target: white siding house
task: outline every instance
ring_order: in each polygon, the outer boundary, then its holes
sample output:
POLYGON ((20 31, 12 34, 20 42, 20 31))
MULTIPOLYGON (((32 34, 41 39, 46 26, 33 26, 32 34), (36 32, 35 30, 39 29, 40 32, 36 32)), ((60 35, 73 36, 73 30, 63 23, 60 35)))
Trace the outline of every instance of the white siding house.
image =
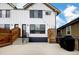
POLYGON ((0 17, 0 27, 5 27, 4 23, 5 24, 10 24, 10 29, 14 28, 15 23, 17 25, 18 23, 18 25, 21 29, 21 36, 24 34, 22 33, 24 29, 27 34, 28 32, 29 37, 48 37, 47 32, 48 29, 50 28, 54 28, 55 29, 56 16, 59 12, 59 10, 53 7, 50 7, 49 5, 49 7, 46 5, 42 3, 36 3, 32 5, 30 4, 24 6, 24 9, 20 9, 12 8, 15 6, 12 7, 11 5, 7 4, 0 4, 0 10, 3 10, 1 11, 0 12, 1 14, 2 12, 2 17, 0 17), (4 16, 6 15, 6 11, 4 10, 11 10, 7 13, 9 14, 10 12, 10 16, 8 17, 4 16), (23 26, 24 28, 22 28, 23 26), (24 26, 25 24, 25 27, 24 26))

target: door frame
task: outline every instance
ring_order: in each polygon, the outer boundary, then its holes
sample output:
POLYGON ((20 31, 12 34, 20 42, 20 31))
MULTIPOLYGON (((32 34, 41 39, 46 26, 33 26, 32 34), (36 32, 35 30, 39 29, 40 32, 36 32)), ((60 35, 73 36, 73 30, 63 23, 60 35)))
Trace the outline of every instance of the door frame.
POLYGON ((19 24, 14 24, 14 28, 19 27, 19 24), (18 25, 18 26, 17 27, 17 25, 18 25))

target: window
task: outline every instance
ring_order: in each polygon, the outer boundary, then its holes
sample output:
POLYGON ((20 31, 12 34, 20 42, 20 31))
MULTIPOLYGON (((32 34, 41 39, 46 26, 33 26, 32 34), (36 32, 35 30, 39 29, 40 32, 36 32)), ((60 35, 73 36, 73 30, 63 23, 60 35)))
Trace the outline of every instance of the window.
POLYGON ((40 33, 45 33, 45 25, 40 25, 40 33))
POLYGON ((10 29, 10 24, 6 24, 4 25, 5 29, 10 29))
POLYGON ((30 26, 30 33, 35 33, 35 26, 36 25, 32 24, 30 26))
POLYGON ((38 10, 38 18, 42 18, 42 10, 38 10))
POLYGON ((0 18, 2 18, 2 10, 0 10, 0 18))
POLYGON ((46 11, 46 15, 51 15, 51 11, 46 11))
POLYGON ((30 18, 42 18, 42 10, 30 10, 30 18))
POLYGON ((34 18, 34 10, 30 10, 30 18, 34 18))
POLYGON ((30 27, 30 33, 34 33, 45 34, 45 25, 44 24, 38 25, 40 24, 31 24, 30 27))
POLYGON ((69 27, 66 27, 66 33, 67 35, 71 35, 71 26, 67 26, 69 27))
POLYGON ((9 18, 10 16, 10 10, 0 10, 0 18, 9 18))
POLYGON ((10 10, 6 10, 6 18, 9 18, 10 16, 10 10))

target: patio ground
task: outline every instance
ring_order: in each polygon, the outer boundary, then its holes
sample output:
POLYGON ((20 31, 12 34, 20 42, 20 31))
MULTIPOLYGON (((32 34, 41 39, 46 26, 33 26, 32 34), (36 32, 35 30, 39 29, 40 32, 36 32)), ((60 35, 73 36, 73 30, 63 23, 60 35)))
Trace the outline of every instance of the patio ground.
POLYGON ((4 47, 0 48, 0 55, 79 55, 79 51, 75 51, 77 50, 71 52, 69 51, 63 50, 65 49, 60 48, 59 44, 55 43, 51 44, 47 43, 39 43, 41 42, 33 43, 26 43, 22 44, 21 38, 20 38, 16 40, 13 45, 11 45, 4 47))

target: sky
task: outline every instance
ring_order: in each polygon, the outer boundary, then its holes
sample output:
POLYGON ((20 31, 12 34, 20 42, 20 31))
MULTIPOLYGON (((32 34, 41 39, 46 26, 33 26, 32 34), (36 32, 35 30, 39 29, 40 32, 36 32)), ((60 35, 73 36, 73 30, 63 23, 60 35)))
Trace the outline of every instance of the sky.
MULTIPOLYGON (((62 12, 60 14, 56 16, 57 23, 56 24, 57 28, 58 28, 73 20, 77 18, 78 16, 79 18, 79 3, 51 3, 52 6, 54 6, 62 12)), ((17 4, 18 9, 19 8, 23 8, 21 7, 27 3, 19 3, 21 4, 17 4)))
POLYGON ((19 8, 23 8, 24 5, 28 3, 17 3, 17 7, 19 8))
POLYGON ((67 23, 68 23, 73 20, 79 17, 79 3, 51 3, 51 5, 52 5, 59 9, 61 12, 57 17, 56 15, 57 24, 57 28, 62 26, 66 24, 67 23))

